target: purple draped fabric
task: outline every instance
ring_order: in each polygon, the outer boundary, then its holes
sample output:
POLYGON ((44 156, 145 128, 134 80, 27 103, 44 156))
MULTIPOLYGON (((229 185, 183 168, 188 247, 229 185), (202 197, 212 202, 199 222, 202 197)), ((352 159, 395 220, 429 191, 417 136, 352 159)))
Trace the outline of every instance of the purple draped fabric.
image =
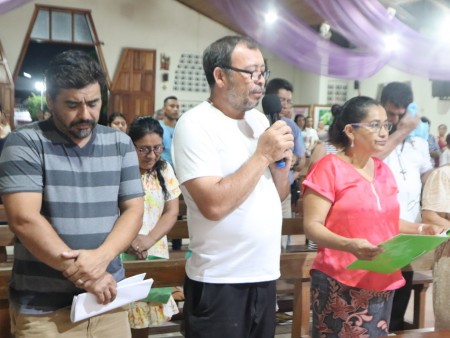
MULTIPOLYGON (((274 54, 297 67, 316 74, 352 80, 370 77, 388 64, 405 72, 436 80, 450 80, 450 63, 448 59, 450 52, 449 42, 427 37, 413 30, 395 18, 390 19, 385 8, 376 0, 306 0, 307 3, 337 31, 348 39, 357 48, 349 49, 343 48, 325 39, 282 7, 278 9, 279 20, 272 25, 265 25, 264 18, 266 8, 260 0, 212 0, 212 2, 228 16, 248 35, 274 54), (395 50, 387 50, 386 45, 386 37, 395 34, 397 45, 395 50)), ((33 0, 0 0, 0 14, 5 13, 33 0)))
POLYGON ((367 50, 372 50, 374 54, 386 51, 385 45, 387 36, 395 36, 396 42, 396 47, 391 53, 389 64, 405 72, 432 79, 450 80, 450 63, 447 58, 450 53, 450 44, 442 39, 428 37, 415 31, 395 18, 390 19, 385 8, 377 0, 362 0, 358 1, 348 0, 331 1, 327 0, 305 0, 315 11, 329 22, 331 26, 342 34, 352 43, 367 50))
POLYGON ((33 0, 0 0, 0 14, 2 14, 12 10, 29 2, 33 0))
POLYGON ((385 8, 376 0, 306 0, 306 2, 336 30, 348 39, 357 48, 349 49, 343 48, 325 39, 282 7, 277 9, 279 19, 272 25, 265 24, 264 19, 266 8, 257 0, 212 0, 216 6, 228 16, 247 34, 271 52, 290 63, 304 70, 322 75, 353 80, 367 78, 374 74, 387 64, 406 72, 434 79, 450 80, 450 62, 445 62, 450 51, 449 45, 419 34, 395 18, 390 19, 385 8), (386 47, 386 36, 396 35, 397 44, 395 49, 389 51, 386 47))

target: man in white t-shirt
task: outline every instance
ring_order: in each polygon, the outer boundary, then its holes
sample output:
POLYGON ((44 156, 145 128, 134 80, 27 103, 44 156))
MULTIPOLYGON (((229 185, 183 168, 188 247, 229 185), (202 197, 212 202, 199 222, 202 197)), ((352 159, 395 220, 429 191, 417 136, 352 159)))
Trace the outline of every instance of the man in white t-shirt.
POLYGON ((276 292, 275 281, 281 275, 279 270, 281 227, 282 219, 280 202, 289 192, 288 175, 293 144, 291 130, 284 121, 277 121, 270 128, 267 118, 255 108, 264 93, 264 87, 269 74, 262 55, 256 43, 252 39, 236 36, 228 36, 214 42, 204 51, 203 66, 211 91, 210 98, 184 114, 178 121, 173 140, 173 157, 175 168, 187 206, 191 256, 186 262, 185 300, 184 309, 186 338, 216 337, 261 338, 274 337, 276 292), (275 161, 285 158, 287 163, 284 169, 276 168, 275 161))
MULTIPOLYGON (((416 116, 416 123, 407 124, 402 122, 403 119, 411 120, 406 108, 413 102, 413 95, 411 87, 403 83, 397 82, 391 82, 383 88, 380 101, 386 111, 389 122, 394 125, 389 138, 391 142, 397 138, 397 144, 389 153, 382 156, 394 175, 399 191, 398 198, 400 205, 400 218, 410 222, 421 222, 421 205, 420 207, 422 185, 433 168, 426 139, 419 137, 409 135, 413 128, 421 120, 416 116)), ((411 272, 402 272, 406 282, 405 286, 395 291, 390 326, 390 331, 396 331, 403 330, 404 317, 411 293, 413 273, 411 272)))

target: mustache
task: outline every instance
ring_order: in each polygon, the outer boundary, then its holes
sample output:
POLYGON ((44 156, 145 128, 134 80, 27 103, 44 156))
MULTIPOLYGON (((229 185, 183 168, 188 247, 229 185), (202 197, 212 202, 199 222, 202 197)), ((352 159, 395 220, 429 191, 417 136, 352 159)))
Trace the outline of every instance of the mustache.
POLYGON ((96 123, 94 120, 88 119, 84 119, 86 120, 79 120, 75 121, 70 124, 70 127, 75 127, 79 125, 85 124, 89 124, 92 128, 95 127, 96 123))
POLYGON ((265 88, 260 86, 256 86, 252 88, 250 92, 251 94, 256 93, 260 93, 265 94, 265 88))

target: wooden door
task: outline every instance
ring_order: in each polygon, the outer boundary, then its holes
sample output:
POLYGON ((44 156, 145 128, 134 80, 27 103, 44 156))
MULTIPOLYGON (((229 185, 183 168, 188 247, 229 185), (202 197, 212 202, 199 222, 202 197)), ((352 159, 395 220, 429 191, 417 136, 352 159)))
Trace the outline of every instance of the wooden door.
POLYGON ((5 115, 9 117, 9 122, 12 129, 14 126, 14 121, 13 117, 14 113, 14 85, 8 64, 4 54, 3 48, 0 41, 0 103, 2 107, 2 110, 5 115))
POLYGON ((123 51, 111 88, 111 92, 108 111, 111 113, 117 111, 124 113, 129 123, 137 116, 153 115, 154 111, 155 95, 155 74, 156 54, 156 50, 126 48, 123 51))

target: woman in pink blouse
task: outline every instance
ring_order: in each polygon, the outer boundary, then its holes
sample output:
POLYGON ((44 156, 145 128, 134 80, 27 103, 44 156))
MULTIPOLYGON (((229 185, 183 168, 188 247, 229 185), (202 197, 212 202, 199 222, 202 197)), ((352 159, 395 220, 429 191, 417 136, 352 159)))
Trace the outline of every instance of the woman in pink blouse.
POLYGON ((326 155, 312 166, 303 182, 304 190, 304 225, 306 237, 318 244, 318 252, 311 271, 311 298, 313 314, 312 338, 341 336, 378 337, 387 335, 394 291, 403 285, 404 281, 400 271, 389 274, 383 274, 362 270, 348 270, 347 266, 356 259, 371 260, 383 251, 378 244, 402 232, 407 233, 423 233, 434 234, 442 229, 431 225, 421 225, 399 220, 399 205, 397 199, 397 186, 389 167, 380 160, 372 156, 384 148, 392 125, 388 122, 385 110, 378 102, 368 97, 355 97, 346 102, 343 106, 333 106, 332 110, 334 119, 329 131, 330 142, 343 150, 335 154, 326 155))

